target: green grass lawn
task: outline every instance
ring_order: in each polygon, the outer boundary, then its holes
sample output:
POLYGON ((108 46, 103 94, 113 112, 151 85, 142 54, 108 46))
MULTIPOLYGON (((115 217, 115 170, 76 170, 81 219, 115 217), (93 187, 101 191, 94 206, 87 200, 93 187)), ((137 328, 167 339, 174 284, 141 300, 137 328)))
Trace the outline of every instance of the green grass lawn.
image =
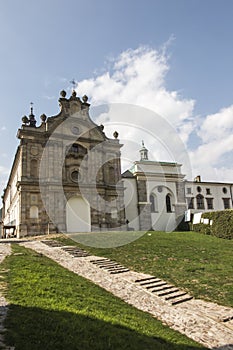
MULTIPOLYGON (((150 232, 131 243, 117 248, 105 249, 95 248, 88 246, 84 246, 85 249, 94 254, 112 259, 133 270, 150 274, 165 280, 187 290, 192 296, 208 300, 213 301, 226 306, 233 306, 233 240, 226 240, 193 232, 174 232, 170 233, 160 232, 150 232)), ((60 240, 67 243, 66 236, 62 236, 60 240)), ((69 240, 70 244, 77 244, 73 241, 69 240)))
MULTIPOLYGON (((7 284, 6 296, 10 303, 9 313, 6 322, 7 331, 6 336, 7 345, 14 345, 17 350, 74 350, 78 349, 87 350, 145 350, 196 350, 202 347, 179 333, 168 328, 151 316, 136 309, 85 279, 65 269, 49 259, 28 249, 23 248, 16 244, 12 244, 13 254, 5 259, 1 265, 1 274, 7 284)), ((124 255, 122 251, 119 255, 124 255)))

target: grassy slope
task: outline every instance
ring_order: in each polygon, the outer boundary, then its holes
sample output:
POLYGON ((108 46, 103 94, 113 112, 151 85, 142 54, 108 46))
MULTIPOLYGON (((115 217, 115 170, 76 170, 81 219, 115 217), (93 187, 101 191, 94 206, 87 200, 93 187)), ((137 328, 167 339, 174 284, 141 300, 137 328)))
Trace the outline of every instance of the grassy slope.
POLYGON ((67 270, 48 259, 28 249, 13 245, 14 254, 6 258, 0 267, 5 270, 10 269, 5 278, 8 284, 7 297, 11 304, 6 323, 8 330, 6 335, 7 343, 16 346, 16 350, 63 350, 67 349, 98 350, 131 350, 148 350, 152 349, 167 350, 194 350, 202 347, 189 339, 165 326, 148 314, 142 312, 130 306, 99 287, 67 270))
MULTIPOLYGON (((171 233, 157 232, 151 232, 130 244, 115 248, 109 249, 105 249, 85 247, 85 249, 97 255, 114 259, 133 270, 148 273, 166 280, 189 291, 193 296, 216 302, 223 305, 229 306, 233 306, 233 276, 232 272, 233 264, 232 258, 233 240, 226 240, 191 232, 175 232, 171 233)), ((75 244, 71 240, 70 244, 75 244)))

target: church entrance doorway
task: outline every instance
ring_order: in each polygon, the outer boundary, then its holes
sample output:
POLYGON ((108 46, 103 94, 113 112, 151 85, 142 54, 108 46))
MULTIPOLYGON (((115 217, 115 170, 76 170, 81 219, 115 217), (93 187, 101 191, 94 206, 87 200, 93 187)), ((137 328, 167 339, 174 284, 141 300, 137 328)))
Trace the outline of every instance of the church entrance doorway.
POLYGON ((90 208, 90 207, 89 203, 82 197, 80 196, 76 196, 69 199, 66 205, 66 215, 67 231, 68 233, 83 232, 90 232, 91 230, 90 208))

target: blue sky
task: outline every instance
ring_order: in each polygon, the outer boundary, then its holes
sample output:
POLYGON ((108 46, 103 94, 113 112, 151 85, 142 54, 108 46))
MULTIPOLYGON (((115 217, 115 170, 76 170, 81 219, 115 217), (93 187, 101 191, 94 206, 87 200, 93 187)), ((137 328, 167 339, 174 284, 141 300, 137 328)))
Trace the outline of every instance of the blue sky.
POLYGON ((58 104, 59 92, 63 89, 69 91, 71 87, 70 80, 74 79, 79 83, 77 92, 89 94, 92 104, 117 102, 134 103, 154 110, 164 117, 177 129, 187 148, 192 164, 194 175, 200 172, 205 180, 233 182, 232 152, 233 148, 232 132, 233 126, 233 47, 232 43, 233 27, 232 17, 233 11, 233 2, 229 0, 195 0, 123 0, 92 0, 88 1, 70 0, 40 0, 2 1, 0 3, 0 35, 1 39, 0 52, 0 89, 1 103, 0 126, 0 188, 4 186, 18 143, 16 136, 23 115, 29 114, 30 102, 34 102, 34 109, 37 119, 43 113, 49 116, 57 114, 59 110, 58 104), (129 93, 130 86, 136 86, 134 93, 129 93), (128 73, 129 69, 134 69, 134 73, 129 77, 128 73), (148 76, 148 86, 143 79, 143 76, 148 76), (133 85, 133 75, 137 75, 137 79, 133 85), (108 88, 118 83, 118 87, 113 89, 108 88), (113 93, 106 94, 106 88, 113 93), (124 79, 121 85, 119 79, 124 79))

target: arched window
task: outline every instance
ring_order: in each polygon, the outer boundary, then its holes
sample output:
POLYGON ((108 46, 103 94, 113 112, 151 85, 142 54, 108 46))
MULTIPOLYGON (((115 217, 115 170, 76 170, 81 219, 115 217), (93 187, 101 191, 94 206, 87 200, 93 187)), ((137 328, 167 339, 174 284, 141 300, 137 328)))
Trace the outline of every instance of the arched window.
POLYGON ((30 209, 30 218, 33 219, 38 219, 38 215, 39 217, 38 212, 38 207, 36 206, 31 206, 30 209))
POLYGON ((70 152, 74 153, 78 153, 79 151, 79 146, 76 144, 72 144, 72 145, 69 150, 70 152))
POLYGON ((197 205, 197 209, 205 209, 204 203, 204 199, 203 195, 199 194, 196 196, 197 205))
POLYGON ((87 149, 81 145, 75 143, 67 147, 67 154, 70 154, 82 156, 82 157, 87 154, 87 149))
POLYGON ((152 213, 157 212, 158 212, 158 207, 157 198, 155 194, 151 194, 150 196, 151 210, 152 213))
POLYGON ((38 177, 38 161, 36 159, 32 159, 30 163, 30 176, 34 178, 37 177, 38 177))
POLYGON ((171 213, 172 212, 171 201, 171 196, 172 195, 168 194, 166 196, 166 209, 168 213, 171 213))

